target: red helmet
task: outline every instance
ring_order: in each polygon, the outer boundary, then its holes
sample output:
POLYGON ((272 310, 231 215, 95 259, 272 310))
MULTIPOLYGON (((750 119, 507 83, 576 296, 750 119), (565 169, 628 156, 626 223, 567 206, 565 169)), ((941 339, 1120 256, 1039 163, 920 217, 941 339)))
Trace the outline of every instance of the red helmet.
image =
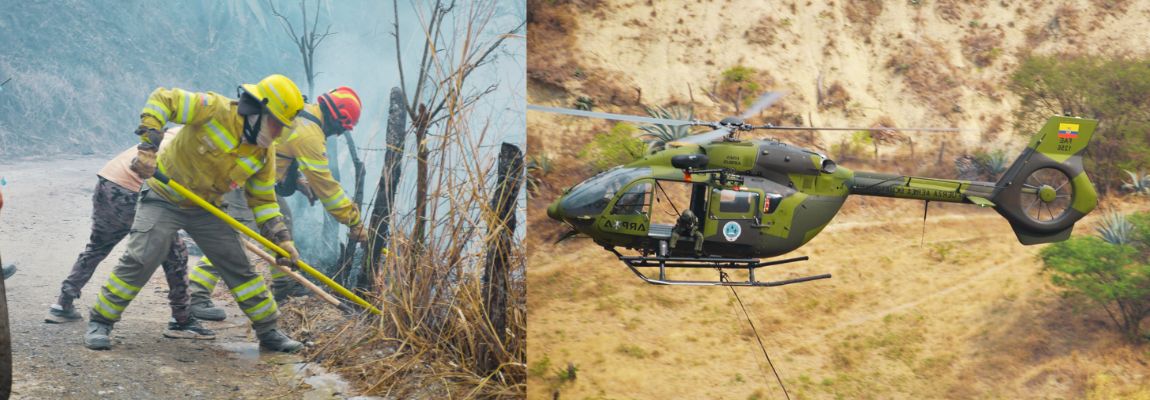
POLYGON ((349 131, 353 129, 358 122, 361 112, 361 104, 360 99, 356 92, 350 88, 346 87, 340 87, 319 96, 319 103, 324 110, 326 114, 334 116, 339 125, 349 131))

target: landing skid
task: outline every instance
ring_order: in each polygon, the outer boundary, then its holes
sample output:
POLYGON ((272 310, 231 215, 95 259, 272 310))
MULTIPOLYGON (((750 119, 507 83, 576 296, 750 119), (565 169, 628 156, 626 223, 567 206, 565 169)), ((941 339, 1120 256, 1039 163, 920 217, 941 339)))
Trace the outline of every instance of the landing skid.
POLYGON ((647 283, 658 285, 693 286, 728 286, 771 287, 831 278, 831 273, 777 281, 760 281, 756 279, 755 273, 758 268, 808 260, 807 256, 763 262, 758 259, 691 257, 637 256, 625 256, 611 248, 620 260, 624 262, 635 275, 647 283), (678 280, 667 279, 666 272, 668 268, 713 268, 719 272, 719 279, 714 281, 678 280), (726 271, 730 269, 739 270, 746 270, 748 278, 744 281, 728 281, 726 271), (658 278, 654 279, 643 273, 639 268, 658 268, 658 278))

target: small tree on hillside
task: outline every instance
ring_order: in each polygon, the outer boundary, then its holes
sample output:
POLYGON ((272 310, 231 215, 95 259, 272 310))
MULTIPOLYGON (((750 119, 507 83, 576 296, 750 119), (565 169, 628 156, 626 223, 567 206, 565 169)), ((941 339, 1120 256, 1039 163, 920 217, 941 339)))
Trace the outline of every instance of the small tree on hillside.
POLYGON ((592 166, 598 171, 606 170, 617 165, 626 164, 641 158, 647 151, 646 144, 636 136, 638 130, 635 126, 625 123, 618 123, 607 133, 596 135, 591 142, 586 145, 579 154, 580 158, 591 160, 592 166))
POLYGON ((1130 341, 1139 340, 1139 328, 1141 321, 1150 315, 1150 231, 1150 213, 1141 213, 1128 218, 1113 213, 1095 226, 1101 237, 1090 236, 1076 237, 1050 246, 1039 252, 1044 264, 1043 270, 1051 275, 1052 283, 1065 290, 1063 296, 1082 298, 1102 307, 1109 317, 1130 341))
POLYGON ((1013 75, 1010 87, 1020 98, 1021 104, 1015 116, 1016 131, 1030 135, 1051 115, 1067 115, 1098 119, 1099 125, 1088 149, 1087 168, 1102 194, 1120 186, 1125 175, 1122 170, 1136 170, 1150 164, 1150 138, 1145 133, 1150 130, 1150 64, 1144 59, 1104 59, 1088 56, 1036 56, 1025 59, 1013 75))

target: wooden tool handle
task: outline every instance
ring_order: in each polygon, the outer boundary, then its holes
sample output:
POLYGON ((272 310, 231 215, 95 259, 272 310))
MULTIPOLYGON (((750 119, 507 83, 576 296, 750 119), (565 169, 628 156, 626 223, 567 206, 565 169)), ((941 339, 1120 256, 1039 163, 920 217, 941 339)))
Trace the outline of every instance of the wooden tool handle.
POLYGON ((253 253, 259 256, 265 260, 271 265, 287 275, 326 301, 337 307, 341 305, 340 301, 330 294, 321 289, 313 283, 294 271, 276 263, 276 259, 269 254, 265 252, 257 246, 246 240, 241 240, 246 248, 253 253))

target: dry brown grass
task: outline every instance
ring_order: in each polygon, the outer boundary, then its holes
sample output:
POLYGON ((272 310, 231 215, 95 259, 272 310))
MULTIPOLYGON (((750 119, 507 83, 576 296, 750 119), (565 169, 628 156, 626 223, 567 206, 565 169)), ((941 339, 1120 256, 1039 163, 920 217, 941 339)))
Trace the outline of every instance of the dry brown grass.
POLYGON ((841 109, 846 112, 847 107, 851 100, 851 97, 842 83, 837 80, 828 87, 823 95, 819 104, 819 110, 836 109, 841 109))
POLYGON ((760 18, 758 22, 754 24, 744 32, 744 37, 749 43, 763 47, 768 48, 777 42, 778 32, 778 20, 772 15, 767 15, 760 18))
POLYGON ((936 0, 935 10, 939 17, 944 20, 951 23, 955 23, 966 22, 962 19, 966 17, 968 9, 980 9, 985 8, 987 4, 987 0, 936 0))
POLYGON ((884 8, 882 0, 861 0, 857 1, 845 1, 844 3, 846 18, 868 44, 874 26, 877 22, 878 17, 882 14, 884 8))
POLYGON ((559 4, 546 0, 528 0, 528 21, 527 38, 529 45, 527 75, 533 85, 543 85, 549 88, 563 90, 566 81, 581 74, 572 49, 575 44, 573 32, 577 27, 577 22, 574 16, 574 6, 567 4, 559 4))
POLYGON ((950 118, 961 111, 957 106, 957 99, 962 82, 962 75, 949 59, 949 55, 943 43, 930 40, 906 41, 901 51, 895 51, 885 65, 893 74, 901 76, 908 92, 924 101, 934 113, 950 118))
POLYGON ((527 77, 536 91, 545 90, 563 95, 573 102, 576 97, 587 97, 597 105, 635 106, 641 103, 641 90, 621 84, 623 80, 621 74, 582 63, 573 50, 578 46, 573 33, 578 27, 575 13, 599 10, 603 7, 599 1, 567 1, 529 0, 528 5, 528 19, 527 38, 528 44, 527 77), (567 88, 572 81, 583 82, 578 93, 570 93, 567 88))
MULTIPOLYGON (((428 192, 415 200, 427 200, 425 213, 417 214, 409 210, 393 210, 389 220, 392 233, 386 244, 389 254, 373 269, 375 286, 364 296, 383 312, 381 316, 367 315, 354 320, 316 320, 316 315, 298 311, 295 326, 315 339, 316 344, 305 353, 353 382, 363 394, 422 399, 522 398, 526 391, 526 350, 525 245, 515 237, 523 235, 499 214, 504 192, 497 189, 498 161, 502 149, 494 135, 495 115, 480 115, 482 108, 474 107, 484 94, 447 91, 442 100, 445 112, 434 119, 423 145, 427 150, 428 173, 415 175, 414 180, 427 184, 428 192), (504 270, 492 270, 495 254, 504 254, 504 270), (505 304, 487 301, 491 294, 503 292, 505 304), (427 224, 426 234, 416 233, 417 217, 427 224)), ((450 47, 437 51, 426 74, 433 81, 448 87, 464 87, 467 74, 478 62, 465 56, 447 57, 442 52, 468 53, 498 45, 505 36, 486 42, 474 32, 484 32, 497 8, 495 2, 473 4, 467 31, 455 31, 453 39, 474 47, 450 47)), ((509 199, 513 215, 523 206, 516 197, 509 199)), ((518 193, 523 194, 520 178, 518 193)))
MULTIPOLYGON (((526 290, 523 283, 525 245, 515 241, 509 250, 510 262, 506 332, 496 332, 484 304, 482 279, 486 257, 498 231, 490 201, 493 195, 494 159, 476 144, 483 142, 483 131, 468 137, 463 113, 454 116, 445 137, 432 148, 459 156, 436 160, 440 168, 432 175, 434 191, 429 196, 438 200, 430 206, 431 233, 425 241, 418 242, 402 233, 393 234, 389 246, 391 254, 375 280, 383 285, 366 297, 384 313, 379 317, 369 315, 348 321, 333 317, 330 309, 303 308, 293 312, 293 325, 303 338, 314 338, 315 344, 305 355, 320 360, 325 367, 348 378, 364 394, 391 396, 399 398, 521 398, 525 390, 526 290), (481 365, 481 360, 490 354, 499 366, 491 372, 481 365)), ((410 226, 410 217, 397 216, 396 226, 410 226)))
POLYGON ((1001 31, 987 30, 981 30, 976 33, 964 37, 961 41, 964 56, 975 65, 981 68, 985 68, 989 66, 1004 53, 1003 44, 1003 34, 1001 31))

